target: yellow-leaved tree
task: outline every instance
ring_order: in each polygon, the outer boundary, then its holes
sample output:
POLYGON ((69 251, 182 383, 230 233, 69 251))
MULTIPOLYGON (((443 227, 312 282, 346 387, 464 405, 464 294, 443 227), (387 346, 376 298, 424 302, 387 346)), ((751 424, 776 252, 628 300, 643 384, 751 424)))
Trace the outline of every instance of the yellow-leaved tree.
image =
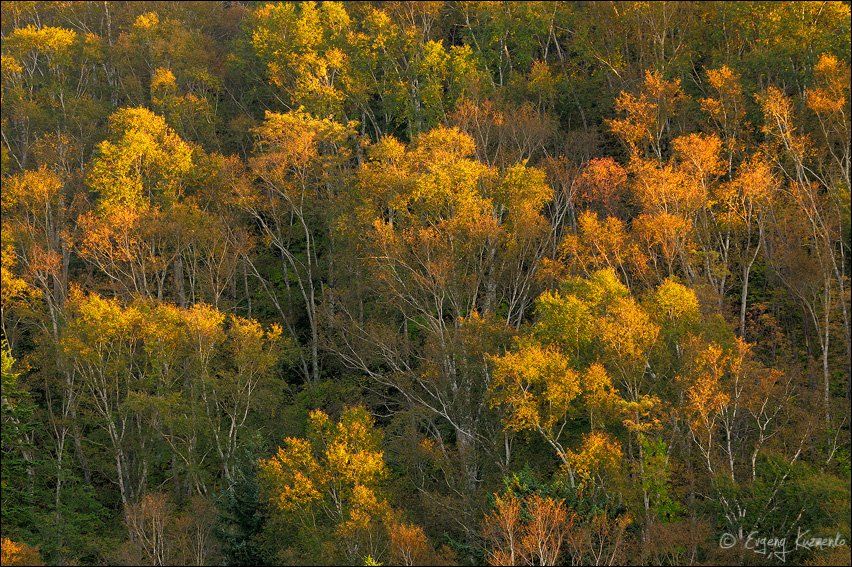
POLYGON ((0 564, 12 566, 18 565, 25 566, 34 566, 45 565, 37 548, 34 548, 26 543, 16 542, 8 538, 3 537, 0 541, 0 564))
POLYGON ((277 514, 290 545, 283 550, 281 559, 306 561, 316 557, 334 557, 341 561, 362 562, 369 558, 376 561, 391 559, 402 564, 441 564, 441 558, 450 559, 445 549, 436 554, 420 527, 401 522, 400 515, 388 503, 381 487, 389 473, 381 446, 382 434, 375 426, 372 415, 363 407, 346 407, 336 423, 322 410, 310 411, 308 418, 307 436, 303 438, 289 437, 272 457, 260 460, 260 477, 263 491, 277 514))

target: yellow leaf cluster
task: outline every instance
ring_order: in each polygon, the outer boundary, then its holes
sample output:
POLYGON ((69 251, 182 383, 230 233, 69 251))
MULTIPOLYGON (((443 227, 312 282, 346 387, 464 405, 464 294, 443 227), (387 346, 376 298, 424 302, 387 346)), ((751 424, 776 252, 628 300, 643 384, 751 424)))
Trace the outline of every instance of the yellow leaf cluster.
MULTIPOLYGON (((690 164, 687 168, 676 167, 672 164, 667 164, 661 167, 651 160, 633 159, 630 163, 630 170, 634 177, 632 187, 638 201, 646 213, 664 212, 689 217, 706 204, 707 190, 695 175, 699 168, 711 169, 718 174, 718 138, 713 137, 708 153, 713 154, 687 158, 690 164), (708 160, 711 163, 700 163, 697 159, 708 160)), ((688 137, 681 140, 681 146, 691 146, 690 142, 702 138, 688 137)), ((681 147, 685 151, 693 151, 685 147, 681 147)))
POLYGON ((571 468, 578 482, 580 490, 595 483, 596 479, 617 475, 621 467, 622 455, 621 444, 611 436, 605 433, 595 431, 585 435, 579 451, 568 451, 565 456, 566 465, 571 468))
MULTIPOLYGON (((850 67, 831 54, 822 54, 814 67, 816 87, 805 91, 807 106, 818 115, 829 115, 840 113, 849 101, 850 67)), ((842 116, 837 120, 843 120, 842 116)))
POLYGON ((711 415, 720 412, 730 401, 730 396, 725 390, 723 379, 726 372, 734 361, 718 344, 710 343, 695 354, 693 374, 687 393, 688 407, 693 414, 694 426, 709 423, 711 415))
POLYGON ((275 505, 282 510, 296 510, 309 503, 321 499, 323 495, 320 491, 326 481, 325 472, 314 457, 311 444, 307 440, 296 438, 286 438, 282 447, 278 449, 275 457, 261 461, 261 467, 265 480, 275 486, 275 492, 271 497, 275 505))
POLYGON ((192 150, 166 123, 164 119, 146 108, 122 108, 111 115, 109 123, 111 138, 100 143, 88 177, 88 184, 101 195, 101 204, 107 204, 139 206, 147 202, 164 200, 168 203, 182 193, 183 179, 193 167, 192 150))
POLYGON ((19 206, 38 214, 43 213, 44 209, 55 203, 60 195, 63 183, 59 176, 44 166, 36 170, 26 170, 19 174, 12 176, 4 181, 3 204, 4 210, 19 206))
MULTIPOLYGON (((700 99, 699 103, 703 111, 709 115, 713 122, 728 136, 732 136, 735 130, 745 116, 745 107, 742 87, 739 75, 727 66, 724 65, 718 69, 708 69, 707 74, 708 83, 712 91, 712 96, 700 99)), ((728 150, 736 149, 732 145, 735 141, 727 136, 728 150)))
POLYGON ((546 344, 559 345, 564 352, 577 354, 582 346, 586 344, 592 339, 594 324, 591 311, 587 303, 573 295, 563 296, 559 291, 548 291, 542 293, 536 301, 536 311, 538 320, 533 329, 535 337, 546 344))
POLYGON ((494 395, 491 404, 506 407, 509 415, 504 425, 506 429, 518 431, 532 429, 549 431, 563 418, 570 408, 572 402, 580 393, 579 377, 571 367, 568 359, 555 349, 546 349, 534 344, 522 346, 517 352, 510 352, 492 359, 494 364, 492 388, 494 395))
POLYGON ((160 20, 158 14, 155 12, 148 12, 138 15, 133 24, 134 27, 141 30, 149 30, 154 28, 159 25, 160 20))
POLYGON ((0 305, 4 310, 9 307, 17 305, 23 306, 30 301, 36 299, 39 295, 36 289, 29 284, 25 279, 16 275, 17 261, 17 256, 13 246, 9 243, 4 242, 0 259, 0 293, 0 305))
POLYGON ((600 329, 599 333, 600 339, 607 350, 611 352, 616 360, 627 366, 642 367, 649 356, 649 352, 656 342, 659 335, 660 329, 651 319, 649 315, 631 298, 615 300, 605 316, 599 322, 600 329))
POLYGON ((668 81, 657 71, 646 71, 642 88, 638 96, 627 92, 621 92, 615 102, 616 111, 623 114, 623 118, 607 120, 609 127, 625 144, 633 156, 641 156, 643 148, 647 145, 655 146, 666 121, 679 110, 686 98, 681 88, 681 83, 679 79, 668 81))
POLYGON ((715 134, 691 133, 674 139, 672 143, 675 159, 682 164, 687 174, 702 180, 713 180, 725 172, 725 166, 721 158, 722 140, 715 134))
POLYGON ((578 217, 578 233, 566 235, 560 247, 560 252, 570 263, 588 269, 596 269, 609 268, 615 270, 629 269, 639 275, 643 274, 647 269, 648 258, 633 239, 624 222, 616 216, 608 216, 602 221, 596 212, 585 209, 578 217))
POLYGON ((3 537, 0 541, 0 564, 4 565, 15 566, 19 565, 24 566, 38 566, 45 565, 37 548, 35 548, 23 542, 16 542, 8 538, 3 537))
POLYGON ((58 27, 44 26, 38 28, 31 24, 24 27, 14 29, 5 43, 15 52, 24 54, 30 51, 41 52, 54 57, 64 52, 73 44, 77 37, 76 31, 58 27))
POLYGON ((654 292, 654 304, 663 320, 669 322, 683 322, 687 324, 696 322, 700 316, 698 299, 694 291, 671 278, 667 278, 654 292))
POLYGON ((610 376, 605 367, 599 363, 593 363, 586 370, 582 378, 582 387, 590 416, 591 428, 601 427, 605 421, 612 420, 618 417, 624 409, 624 401, 613 384, 610 376))
POLYGON ((738 230, 743 229, 768 207, 777 193, 780 185, 772 170, 771 166, 763 155, 756 154, 741 164, 734 179, 720 186, 717 197, 723 207, 720 213, 720 218, 726 225, 738 230))
POLYGON ((274 456, 260 462, 270 499, 282 510, 299 511, 305 503, 326 499, 347 499, 352 506, 364 508, 373 496, 368 495, 365 490, 372 491, 387 473, 378 435, 373 426, 372 417, 362 408, 346 408, 339 421, 334 424, 325 412, 316 409, 310 413, 307 438, 287 438, 274 456))
POLYGON ((0 68, 2 71, 2 75, 4 78, 23 73, 23 68, 13 55, 2 54, 0 57, 0 68))

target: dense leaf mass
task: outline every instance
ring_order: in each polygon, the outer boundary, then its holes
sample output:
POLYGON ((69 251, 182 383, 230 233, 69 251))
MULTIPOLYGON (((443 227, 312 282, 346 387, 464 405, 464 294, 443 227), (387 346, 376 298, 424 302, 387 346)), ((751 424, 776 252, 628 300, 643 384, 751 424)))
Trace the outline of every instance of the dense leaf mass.
POLYGON ((2 564, 387 565, 850 564, 850 516, 850 3, 844 2, 2 2, 2 564))

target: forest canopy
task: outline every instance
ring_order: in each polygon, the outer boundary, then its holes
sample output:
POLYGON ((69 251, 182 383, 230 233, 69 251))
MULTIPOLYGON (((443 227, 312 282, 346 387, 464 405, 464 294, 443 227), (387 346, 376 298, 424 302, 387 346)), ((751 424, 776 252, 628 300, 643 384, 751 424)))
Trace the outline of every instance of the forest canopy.
POLYGON ((2 2, 2 462, 0 550, 3 564, 322 565, 850 564, 850 530, 850 257, 850 2, 2 2))

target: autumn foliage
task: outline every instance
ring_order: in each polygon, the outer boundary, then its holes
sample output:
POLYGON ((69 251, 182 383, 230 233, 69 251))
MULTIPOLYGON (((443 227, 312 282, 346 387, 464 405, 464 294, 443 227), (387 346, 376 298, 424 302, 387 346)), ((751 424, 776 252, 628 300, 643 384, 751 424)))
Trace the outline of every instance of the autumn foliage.
POLYGON ((852 222, 850 218, 850 7, 844 2, 2 2, 0 30, 0 178, 2 185, 0 248, 2 564, 411 565, 820 564, 849 563, 852 222), (754 545, 751 536, 788 544, 782 558, 754 545), (791 546, 802 533, 821 544, 791 546))

